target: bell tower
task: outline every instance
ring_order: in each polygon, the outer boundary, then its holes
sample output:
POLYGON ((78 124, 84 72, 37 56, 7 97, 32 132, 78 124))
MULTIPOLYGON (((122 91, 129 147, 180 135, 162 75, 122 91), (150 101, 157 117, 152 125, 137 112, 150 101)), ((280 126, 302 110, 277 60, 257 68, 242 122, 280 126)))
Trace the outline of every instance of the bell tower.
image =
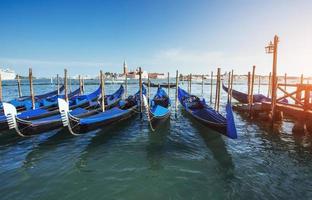
POLYGON ((127 75, 128 73, 128 69, 126 61, 124 61, 123 66, 123 74, 127 75))

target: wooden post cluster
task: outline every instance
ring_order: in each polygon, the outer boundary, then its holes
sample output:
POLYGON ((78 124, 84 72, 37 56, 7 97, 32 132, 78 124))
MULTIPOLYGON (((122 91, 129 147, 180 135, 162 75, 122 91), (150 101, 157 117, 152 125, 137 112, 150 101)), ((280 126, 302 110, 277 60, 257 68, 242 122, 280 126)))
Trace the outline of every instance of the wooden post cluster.
POLYGON ((30 92, 32 104, 32 109, 35 109, 35 100, 33 86, 33 81, 32 68, 29 68, 29 78, 30 92))

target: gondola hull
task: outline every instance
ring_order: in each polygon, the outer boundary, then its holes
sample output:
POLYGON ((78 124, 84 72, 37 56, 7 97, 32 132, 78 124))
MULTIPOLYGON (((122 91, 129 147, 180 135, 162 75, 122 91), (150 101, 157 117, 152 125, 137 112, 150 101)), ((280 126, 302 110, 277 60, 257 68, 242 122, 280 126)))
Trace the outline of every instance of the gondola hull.
POLYGON ((73 131, 80 134, 86 133, 90 131, 98 129, 107 127, 109 125, 115 124, 122 121, 126 120, 132 117, 138 113, 138 106, 134 106, 136 107, 131 108, 131 110, 121 115, 113 117, 107 118, 109 119, 99 121, 94 123, 86 124, 80 124, 76 119, 71 116, 69 116, 69 122, 71 126, 73 131))
MULTIPOLYGON (((21 120, 17 118, 17 124, 22 134, 28 136, 35 135, 60 128, 62 128, 62 120, 61 115, 60 115, 58 110, 57 115, 53 115, 45 118, 38 119, 34 121, 29 121, 21 120)), ((90 114, 87 110, 82 108, 88 107, 89 103, 87 103, 80 107, 76 107, 72 114, 73 116, 80 117, 84 117, 90 114)), ((114 103, 108 106, 106 106, 106 109, 110 109, 117 105, 117 104, 120 99, 114 103)))
MULTIPOLYGON (((248 96, 248 94, 232 89, 232 91, 231 93, 233 98, 239 102, 242 103, 246 104, 249 103, 248 96)), ((271 98, 269 98, 261 94, 254 94, 253 97, 253 103, 270 102, 271 102, 271 98)), ((228 92, 228 88, 223 84, 222 83, 222 87, 225 92, 228 92)), ((282 99, 278 102, 283 103, 288 103, 288 100, 286 99, 282 99)))
MULTIPOLYGON (((48 117, 54 115, 59 114, 57 103, 57 100, 56 100, 48 106, 43 106, 34 110, 30 110, 22 112, 17 108, 17 112, 21 112, 18 116, 20 119, 27 120, 33 120, 41 118, 48 117)), ((4 114, 5 113, 1 113, 0 116, 0 131, 3 131, 8 130, 7 119, 4 114)), ((76 98, 76 93, 77 95, 80 91, 80 89, 78 89, 73 92, 74 93, 70 93, 69 97, 76 98)), ((82 106, 88 104, 88 102, 83 103, 85 104, 81 103, 80 104, 79 106, 82 106)), ((78 106, 74 106, 70 109, 73 109, 77 107, 78 106)), ((62 95, 58 97, 63 97, 63 95, 62 95)), ((24 109, 23 109, 21 110, 26 110, 24 109)))
POLYGON ((205 103, 205 99, 201 100, 197 97, 188 93, 182 89, 178 87, 178 98, 185 110, 190 116, 203 125, 224 135, 230 138, 235 139, 237 138, 237 133, 236 129, 233 115, 230 103, 227 104, 226 109, 226 114, 227 112, 226 118, 205 103))
POLYGON ((155 95, 149 104, 147 98, 143 95, 144 104, 147 111, 148 118, 150 127, 153 132, 161 123, 166 121, 170 116, 170 99, 166 92, 163 88, 159 87, 155 95))
MULTIPOLYGON (((31 136, 36 135, 62 127, 62 122, 61 120, 57 120, 49 121, 38 124, 32 123, 28 123, 21 120, 17 119, 17 126, 18 126, 21 133, 25 136, 31 136)), ((60 116, 59 117, 60 119, 60 116)))
POLYGON ((166 115, 162 116, 157 116, 153 115, 153 113, 149 111, 151 120, 152 127, 155 128, 156 128, 169 119, 170 115, 170 113, 169 111, 166 115))
MULTIPOLYGON (((109 125, 128 119, 135 115, 138 111, 140 103, 140 92, 137 92, 134 96, 130 95, 126 100, 120 101, 114 108, 107 110, 108 109, 103 110, 105 111, 99 110, 95 112, 91 109, 87 115, 83 117, 76 117, 72 115, 69 111, 68 104, 63 100, 59 98, 59 107, 62 117, 63 125, 66 126, 71 134, 76 135, 82 134, 92 130, 98 129, 105 128, 109 125)), ((142 95, 146 94, 146 89, 142 86, 142 95)))
POLYGON ((185 110, 186 114, 190 115, 190 117, 191 117, 196 121, 202 125, 206 127, 216 131, 224 135, 225 135, 227 131, 227 127, 226 124, 222 124, 214 123, 210 121, 205 120, 199 116, 192 114, 192 112, 187 110, 185 110))
MULTIPOLYGON (((62 127, 62 118, 60 113, 58 109, 51 112, 45 112, 42 114, 35 115, 31 117, 33 119, 23 119, 18 116, 14 117, 16 124, 15 128, 18 134, 24 136, 29 136, 38 134, 53 130, 62 127)), ((96 101, 99 97, 100 93, 98 88, 96 91, 87 95, 83 95, 79 100, 75 102, 78 103, 69 107, 72 111, 71 112, 72 116, 81 117, 89 113, 87 109, 98 109, 99 105, 96 101)), ((105 97, 105 103, 109 103, 105 107, 109 109, 116 106, 120 100, 123 94, 124 90, 122 86, 113 94, 105 97)), ((13 123, 10 120, 9 123, 13 123)))

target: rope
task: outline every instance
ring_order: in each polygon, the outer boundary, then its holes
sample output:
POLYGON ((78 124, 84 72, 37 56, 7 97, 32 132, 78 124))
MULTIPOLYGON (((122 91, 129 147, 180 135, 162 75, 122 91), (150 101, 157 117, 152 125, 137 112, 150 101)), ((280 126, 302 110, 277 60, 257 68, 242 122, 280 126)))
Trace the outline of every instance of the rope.
POLYGON ((148 120, 151 130, 154 132, 155 130, 152 125, 152 121, 153 117, 152 119, 149 112, 150 111, 149 104, 148 104, 146 96, 143 94, 143 101, 144 105, 148 120))

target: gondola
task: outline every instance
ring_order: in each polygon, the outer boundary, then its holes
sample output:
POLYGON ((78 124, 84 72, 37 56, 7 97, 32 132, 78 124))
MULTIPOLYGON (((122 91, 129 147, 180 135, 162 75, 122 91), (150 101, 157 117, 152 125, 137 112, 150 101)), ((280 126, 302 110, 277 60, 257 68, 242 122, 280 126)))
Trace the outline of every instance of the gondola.
MULTIPOLYGON (((232 97, 236 100, 241 103, 248 103, 248 94, 232 89, 232 97)), ((253 103, 266 102, 271 102, 271 98, 269 98, 265 96, 262 94, 254 94, 253 97, 253 103)), ((224 91, 228 92, 228 88, 222 82, 222 87, 224 91)), ((284 103, 288 103, 288 101, 287 99, 283 99, 278 102, 284 103)))
POLYGON ((144 103, 146 110, 151 130, 154 131, 157 126, 168 119, 170 115, 170 103, 171 105, 170 99, 165 90, 160 87, 159 87, 156 94, 150 102, 150 105, 145 95, 143 97, 144 103))
POLYGON ((182 105, 186 111, 188 113, 198 121, 205 126, 210 128, 230 138, 235 139, 237 138, 237 133, 236 129, 233 115, 231 105, 229 101, 226 106, 226 117, 225 117, 215 110, 206 104, 204 99, 200 100, 197 96, 189 94, 184 90, 178 87, 178 97, 179 101, 182 105))
MULTIPOLYGON (((19 114, 21 115, 16 115, 16 110, 14 110, 14 106, 10 104, 4 103, 5 112, 8 120, 9 128, 12 129, 14 128, 19 135, 24 136, 29 136, 34 135, 62 127, 62 120, 61 115, 58 109, 51 112, 47 111, 38 110, 37 112, 42 112, 42 114, 34 117, 32 115, 31 120, 24 117, 25 113, 19 114)), ((90 109, 98 107, 98 102, 101 91, 101 87, 92 93, 87 95, 83 95, 79 96, 73 100, 72 99, 69 104, 70 106, 72 116, 84 116, 87 112, 90 109)), ((121 98, 124 92, 123 86, 121 86, 114 94, 105 96, 105 102, 107 109, 115 106, 121 98)))
MULTIPOLYGON (((138 91, 134 96, 130 96, 126 99, 119 102, 117 106, 114 107, 109 110, 102 111, 101 109, 91 110, 87 113, 83 117, 75 116, 71 113, 67 103, 63 100, 59 98, 59 109, 62 116, 63 126, 67 127, 70 133, 74 135, 78 135, 97 129, 103 128, 108 125, 122 121, 130 118, 139 112, 140 98, 140 94, 138 91)), ((146 94, 146 90, 143 86, 142 94, 146 94)))
MULTIPOLYGON (((150 82, 150 87, 157 87, 168 88, 168 83, 162 83, 158 84, 150 82)), ((176 86, 176 84, 174 83, 169 83, 170 88, 175 88, 176 86)), ((142 83, 146 86, 148 86, 148 83, 144 82, 142 83)))
MULTIPOLYGON (((32 105, 31 96, 23 96, 9 101, 8 103, 12 104, 13 105, 20 111, 24 110, 28 110, 32 108, 32 105)), ((58 89, 60 90, 56 90, 43 94, 34 96, 35 102, 36 107, 39 107, 40 105, 39 101, 40 102, 45 99, 50 98, 57 95, 59 91, 61 93, 65 88, 65 86, 63 85, 58 89)))
MULTIPOLYGON (((48 98, 50 99, 45 99, 43 100, 49 103, 40 103, 37 108, 33 110, 21 111, 20 109, 16 108, 18 115, 19 119, 25 119, 29 120, 33 119, 37 119, 41 117, 45 117, 53 115, 58 114, 57 108, 58 109, 57 103, 57 99, 55 100, 51 99, 56 97, 60 98, 64 98, 66 96, 62 95, 56 95, 53 97, 48 98)), ((4 110, 0 115, 0 131, 8 130, 9 128, 7 120, 7 118, 5 115, 4 110)), ((78 97, 77 94, 81 93, 81 89, 80 88, 67 95, 70 100, 70 102, 74 102, 78 97)))

